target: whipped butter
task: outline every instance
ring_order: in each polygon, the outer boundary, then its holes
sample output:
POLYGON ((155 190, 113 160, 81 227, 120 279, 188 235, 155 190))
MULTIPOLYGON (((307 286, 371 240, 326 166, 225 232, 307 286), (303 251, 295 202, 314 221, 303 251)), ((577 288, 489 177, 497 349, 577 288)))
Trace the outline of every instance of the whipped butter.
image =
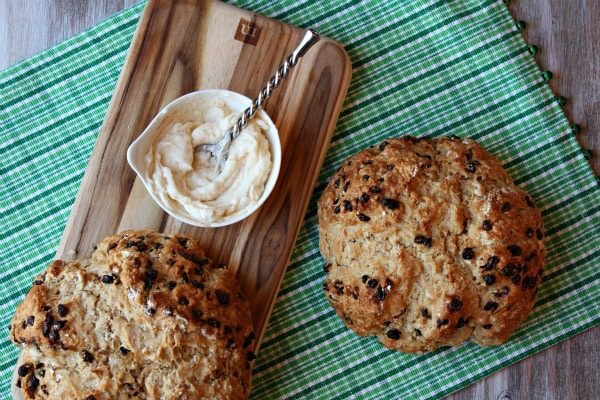
POLYGON ((263 192, 272 167, 272 158, 269 141, 265 135, 269 125, 257 115, 231 144, 228 157, 221 172, 209 160, 209 153, 199 151, 194 159, 194 148, 199 145, 218 142, 234 124, 241 114, 232 112, 222 100, 213 99, 194 104, 193 118, 175 122, 156 135, 145 155, 147 187, 164 203, 177 212, 186 215, 192 220, 201 224, 208 224, 221 221, 256 204, 263 192))

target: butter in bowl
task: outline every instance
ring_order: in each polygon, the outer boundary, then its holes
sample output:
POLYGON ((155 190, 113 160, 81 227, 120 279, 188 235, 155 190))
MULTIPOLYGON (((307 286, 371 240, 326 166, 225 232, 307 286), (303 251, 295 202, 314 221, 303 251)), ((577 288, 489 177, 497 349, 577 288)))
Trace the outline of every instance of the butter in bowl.
POLYGON ((211 158, 210 153, 196 150, 199 145, 218 142, 236 122, 242 113, 251 103, 251 99, 232 91, 212 89, 196 91, 178 98, 161 110, 144 131, 130 146, 127 153, 128 162, 137 174, 156 203, 166 212, 175 218, 191 225, 203 227, 219 227, 236 223, 249 216, 263 204, 275 187, 281 164, 281 146, 277 128, 264 110, 257 110, 257 114, 231 143, 228 156, 219 167, 211 158))

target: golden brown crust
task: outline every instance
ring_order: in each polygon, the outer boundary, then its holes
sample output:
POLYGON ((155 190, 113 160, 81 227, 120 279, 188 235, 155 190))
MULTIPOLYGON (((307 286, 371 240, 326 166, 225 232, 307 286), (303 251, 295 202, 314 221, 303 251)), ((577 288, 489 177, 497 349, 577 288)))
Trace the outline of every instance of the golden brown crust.
POLYGON ((26 398, 45 399, 84 398, 91 395, 97 399, 112 398, 163 398, 167 399, 228 398, 247 398, 250 386, 253 335, 248 302, 242 294, 233 274, 223 265, 214 265, 208 260, 194 239, 180 235, 165 235, 150 231, 128 231, 105 239, 98 243, 90 259, 72 262, 54 261, 45 272, 39 275, 23 303, 19 305, 11 325, 11 340, 23 347, 25 361, 19 383, 26 398))
POLYGON ((407 136, 388 140, 348 158, 334 175, 318 202, 320 249, 327 262, 324 288, 328 300, 349 328, 361 335, 375 335, 386 347, 407 352, 432 351, 438 346, 457 345, 468 339, 482 345, 492 345, 504 342, 529 314, 535 302, 545 257, 541 214, 527 194, 516 187, 497 159, 473 140, 455 138, 419 139, 407 136))

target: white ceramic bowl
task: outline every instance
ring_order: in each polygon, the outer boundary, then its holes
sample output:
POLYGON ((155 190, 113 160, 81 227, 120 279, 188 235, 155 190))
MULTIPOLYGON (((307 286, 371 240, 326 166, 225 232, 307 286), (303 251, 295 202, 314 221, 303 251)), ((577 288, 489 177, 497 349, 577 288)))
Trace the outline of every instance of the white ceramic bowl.
POLYGON ((270 144, 272 167, 263 192, 258 201, 251 205, 227 216, 221 221, 209 223, 202 223, 195 220, 186 212, 174 209, 160 199, 153 191, 147 182, 145 154, 150 147, 155 136, 166 130, 176 123, 194 120, 193 105, 208 99, 213 99, 217 98, 223 101, 232 112, 241 112, 251 105, 251 99, 238 93, 225 90, 202 90, 190 93, 178 98, 162 109, 143 132, 130 146, 127 153, 127 158, 130 165, 137 174, 156 203, 166 212, 175 218, 191 225, 203 227, 220 227, 235 223, 249 216, 263 204, 273 190, 279 174, 281 162, 281 145, 277 128, 264 110, 258 110, 256 118, 261 118, 269 127, 265 134, 270 144))

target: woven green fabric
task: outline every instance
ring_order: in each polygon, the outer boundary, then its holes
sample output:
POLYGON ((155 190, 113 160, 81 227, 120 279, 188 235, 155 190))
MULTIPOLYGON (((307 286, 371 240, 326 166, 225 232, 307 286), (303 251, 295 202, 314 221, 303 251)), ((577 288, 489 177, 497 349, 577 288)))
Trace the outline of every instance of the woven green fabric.
MULTIPOLYGON (((502 0, 332 1, 328 2, 240 0, 235 5, 299 26, 312 26, 345 46, 353 63, 352 82, 273 311, 254 371, 252 398, 350 399, 438 398, 600 322, 600 230, 600 190, 564 116, 502 0), (422 355, 407 355, 383 349, 373 338, 361 338, 346 329, 325 300, 321 288, 323 276, 316 224, 316 201, 342 159, 385 138, 406 133, 431 137, 453 134, 477 139, 500 159, 517 184, 529 192, 543 212, 548 250, 546 271, 535 309, 524 325, 502 347, 482 348, 469 344, 422 355)), ((143 2, 84 32, 0 73, 0 174, 1 180, 0 215, 0 324, 5 327, 30 286, 32 278, 52 260, 73 203, 141 11, 143 2)), ((9 378, 18 354, 4 331, 0 337, 0 398, 9 398, 9 378)))

